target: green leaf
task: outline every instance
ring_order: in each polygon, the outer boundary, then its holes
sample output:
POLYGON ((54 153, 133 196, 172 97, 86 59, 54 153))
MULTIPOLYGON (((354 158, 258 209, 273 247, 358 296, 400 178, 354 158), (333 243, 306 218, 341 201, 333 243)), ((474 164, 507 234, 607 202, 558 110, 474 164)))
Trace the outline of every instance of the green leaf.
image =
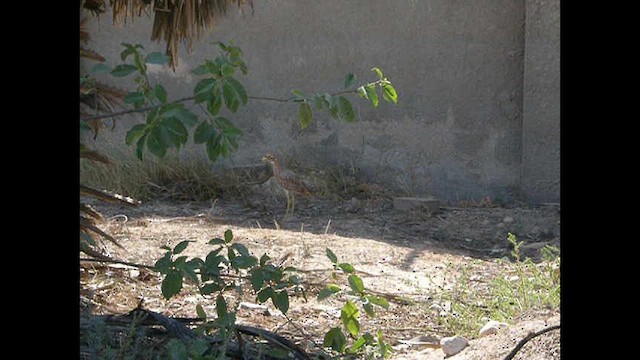
POLYGON ((201 75, 208 74, 209 72, 208 67, 204 65, 200 65, 191 71, 195 75, 201 75))
POLYGON ((218 295, 216 299, 216 311, 219 318, 223 318, 228 312, 227 308, 227 304, 223 296, 222 295, 218 295))
POLYGON ((362 304, 366 314, 372 318, 375 318, 375 312, 372 305, 369 303, 362 304))
POLYGON ((180 267, 184 266, 186 263, 187 256, 185 256, 183 255, 176 258, 173 262, 173 266, 177 268, 180 267))
POLYGON ((123 77, 128 75, 136 71, 137 70, 136 66, 128 64, 120 64, 122 65, 118 65, 111 71, 111 75, 118 77, 123 77))
POLYGON ((209 340, 199 337, 189 343, 189 352, 192 359, 197 360, 205 360, 204 354, 209 350, 210 346, 209 340))
POLYGON ((231 76, 235 72, 235 68, 230 65, 225 63, 220 66, 220 76, 223 77, 227 77, 231 76))
POLYGON ((223 63, 220 57, 218 57, 213 61, 209 60, 205 60, 205 65, 208 71, 214 78, 219 79, 220 77, 220 67, 223 63))
POLYGON ((124 62, 129 55, 138 53, 137 49, 143 49, 143 46, 139 44, 134 45, 122 42, 121 45, 125 47, 125 48, 126 49, 121 52, 121 60, 124 62))
POLYGON ((306 102, 301 102, 300 105, 298 115, 298 120, 299 118, 301 128, 304 129, 308 126, 312 118, 312 111, 311 107, 309 103, 305 101, 306 102))
POLYGON ((344 351, 347 342, 345 337, 340 328, 334 327, 329 330, 325 335, 323 342, 323 347, 331 347, 335 351, 342 353, 344 351))
POLYGON ((138 107, 145 103, 145 96, 140 92, 129 92, 124 98, 124 102, 129 104, 133 104, 136 107, 138 107))
POLYGON ((154 270, 164 274, 168 274, 172 264, 171 257, 171 252, 167 252, 162 258, 158 259, 154 265, 154 270))
POLYGON ((203 295, 209 295, 215 292, 222 290, 222 289, 219 284, 213 283, 209 283, 200 288, 200 293, 203 295))
POLYGON ((212 251, 206 256, 204 265, 204 269, 207 274, 215 276, 219 276, 220 272, 220 264, 224 261, 224 257, 218 254, 221 249, 216 251, 212 251))
POLYGON ((335 284, 330 284, 320 291, 317 297, 317 300, 320 301, 325 299, 341 290, 339 286, 335 284))
POLYGON ((357 308, 351 301, 347 300, 347 301, 341 310, 341 315, 340 317, 344 327, 351 335, 355 337, 359 334, 360 330, 360 326, 358 320, 359 316, 359 312, 357 308))
POLYGON ((165 299, 169 299, 179 292, 182 288, 183 278, 182 273, 176 270, 171 270, 165 277, 162 282, 161 286, 161 290, 163 295, 165 299))
POLYGON ((181 121, 174 117, 175 118, 170 118, 164 119, 162 123, 172 145, 178 149, 182 146, 186 144, 189 135, 188 131, 181 121))
POLYGON ((165 89, 162 85, 158 84, 156 84, 154 88, 154 95, 159 99, 161 103, 166 104, 167 100, 167 93, 165 89))
POLYGON ((324 102, 323 97, 320 95, 315 95, 314 97, 314 101, 317 110, 322 110, 324 102))
POLYGON ((128 130, 126 134, 125 143, 128 145, 130 145, 137 141, 144 134, 147 127, 147 125, 145 124, 137 124, 132 127, 132 128, 128 130))
POLYGON ((352 86, 356 81, 356 78, 354 74, 350 73, 345 77, 344 86, 344 88, 345 90, 352 86))
POLYGON ((230 111, 234 113, 238 110, 239 104, 238 96, 235 90, 232 85, 228 82, 224 82, 222 87, 223 93, 223 98, 225 105, 230 111))
POLYGON ((362 346, 366 344, 366 340, 364 336, 362 336, 358 338, 351 347, 350 346, 349 352, 354 354, 358 352, 362 346))
POLYGON ((398 96, 395 89, 392 85, 388 84, 384 84, 382 85, 383 91, 383 97, 386 101, 395 103, 396 105, 398 101, 398 96))
POLYGON ((390 353, 395 351, 391 345, 386 343, 384 340, 383 332, 379 329, 377 332, 377 338, 378 342, 379 352, 382 357, 386 359, 390 356, 390 353))
POLYGON ((206 313, 203 308, 200 304, 197 304, 196 307, 196 312, 199 319, 206 320, 207 316, 206 313))
POLYGON ((170 360, 184 360, 189 358, 189 356, 185 344, 179 340, 174 338, 167 343, 166 347, 169 359, 170 360))
POLYGON ((279 292, 275 292, 272 296, 272 301, 275 307, 280 310, 283 314, 286 314, 288 310, 289 306, 289 298, 288 293, 285 291, 287 290, 283 290, 279 292))
POLYGON ((294 99, 298 101, 302 101, 302 100, 306 99, 306 96, 302 91, 295 89, 291 91, 294 95, 294 99))
POLYGON ((244 256, 251 256, 249 251, 247 247, 244 245, 239 243, 235 243, 231 245, 231 248, 235 249, 237 252, 244 256))
POLYGON ((348 276, 348 282, 351 288, 354 292, 358 294, 362 294, 364 291, 364 286, 363 282, 361 278, 354 274, 348 276))
POLYGON ((378 296, 370 295, 368 295, 364 296, 368 299, 368 301, 375 305, 383 307, 387 311, 389 307, 389 304, 386 298, 378 296))
POLYGON ((191 127, 195 126, 198 122, 198 118, 197 117, 194 113, 187 109, 183 107, 181 107, 174 117, 179 120, 186 126, 191 127))
POLYGON ((138 140, 136 144, 136 155, 140 161, 142 161, 144 152, 143 153, 144 147, 145 143, 146 144, 149 133, 145 132, 138 140))
POLYGON ((375 109, 378 105, 379 101, 375 87, 375 85, 369 84, 365 86, 364 85, 365 92, 366 90, 367 97, 371 102, 375 109))
POLYGON ((326 248, 326 253, 327 257, 331 260, 332 263, 336 264, 337 262, 337 256, 328 248, 326 248))
POLYGON ((209 241, 208 244, 213 245, 224 245, 225 243, 223 239, 219 238, 214 238, 209 241))
POLYGON ((258 292, 262 287, 264 284, 265 279, 264 278, 264 272, 260 269, 255 269, 251 274, 251 279, 250 277, 252 288, 254 292, 258 292))
POLYGON ((234 78, 233 77, 229 77, 226 79, 226 83, 230 84, 232 87, 241 103, 245 106, 248 101, 248 97, 245 89, 243 85, 234 78))
POLYGON ((112 71, 111 67, 108 66, 102 63, 98 63, 91 68, 90 73, 93 74, 104 74, 109 73, 112 71))
POLYGON ((234 258, 231 262, 233 267, 239 269, 247 269, 252 267, 256 265, 257 264, 257 260, 256 258, 251 256, 242 255, 234 258))
POLYGON ((187 240, 186 240, 177 244, 174 248, 172 252, 174 253, 172 254, 178 254, 185 250, 191 241, 187 240))
POLYGON ((165 156, 167 151, 167 145, 164 141, 162 131, 162 126, 155 126, 151 131, 148 136, 147 142, 147 146, 150 152, 155 155, 161 158, 165 156))
POLYGON ((233 239, 233 234, 231 229, 227 229, 224 233, 224 238, 226 243, 230 243, 233 239))
POLYGON ((242 130, 236 127, 234 123, 223 117, 217 117, 215 120, 219 127, 222 128, 223 132, 228 136, 235 136, 242 135, 242 130))
POLYGON ((216 87, 213 92, 213 97, 208 101, 207 106, 207 111, 212 115, 216 115, 219 113, 222 103, 222 98, 220 95, 220 88, 216 87))
POLYGON ((194 89, 195 103, 199 103, 213 99, 213 90, 216 86, 217 83, 215 79, 207 78, 202 80, 197 83, 194 89))
POLYGON ((210 161, 215 161, 220 155, 221 151, 220 146, 218 140, 220 138, 220 134, 218 134, 215 138, 211 138, 207 140, 206 147, 207 154, 210 161))
POLYGON ((355 114, 353 109, 352 108, 351 103, 348 99, 343 96, 339 96, 338 101, 339 99, 339 103, 338 105, 341 116, 348 122, 355 122, 356 120, 355 114))
POLYGON ((210 124, 206 121, 204 121, 195 129, 194 136, 194 143, 199 144, 207 142, 210 138, 214 137, 217 133, 216 129, 210 124))
POLYGON ((337 266, 345 272, 348 273, 354 273, 355 271, 355 269, 351 264, 347 263, 341 263, 337 266))
POLYGON ((167 64, 169 61, 169 57, 165 54, 158 52, 151 52, 153 53, 149 53, 145 58, 146 63, 162 65, 167 64))
POLYGON ((384 78, 384 76, 382 72, 379 68, 375 67, 370 70, 374 71, 377 74, 380 80, 383 80, 384 78))
POLYGON ((265 266, 271 258, 266 253, 262 255, 260 259, 260 266, 265 266))
POLYGON ((263 303, 273 296, 274 292, 272 288, 271 287, 267 287, 257 293, 257 299, 259 303, 263 303))

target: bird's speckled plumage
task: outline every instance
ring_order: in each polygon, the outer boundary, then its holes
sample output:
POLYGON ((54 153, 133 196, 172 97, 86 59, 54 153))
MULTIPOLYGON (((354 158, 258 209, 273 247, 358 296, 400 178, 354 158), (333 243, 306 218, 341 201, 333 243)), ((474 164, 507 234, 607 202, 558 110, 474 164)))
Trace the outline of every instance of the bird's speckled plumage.
POLYGON ((298 193, 307 196, 313 195, 313 191, 298 175, 291 171, 283 168, 276 157, 270 153, 263 156, 262 161, 269 163, 273 171, 274 178, 280 187, 284 190, 287 197, 287 214, 291 207, 291 214, 295 205, 294 193, 298 193))

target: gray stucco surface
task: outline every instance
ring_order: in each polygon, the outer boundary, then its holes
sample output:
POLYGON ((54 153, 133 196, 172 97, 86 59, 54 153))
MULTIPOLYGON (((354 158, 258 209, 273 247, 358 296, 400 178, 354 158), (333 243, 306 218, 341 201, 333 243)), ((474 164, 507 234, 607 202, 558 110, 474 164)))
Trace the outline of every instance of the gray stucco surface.
MULTIPOLYGON (((157 68, 152 78, 165 84, 172 99, 190 95, 198 79, 189 72, 203 60, 217 56, 217 48, 210 42, 231 40, 243 49, 250 75, 240 78, 250 96, 289 97, 291 89, 299 89, 306 93, 341 91, 344 76, 351 71, 363 82, 375 80, 371 67, 380 67, 399 92, 399 106, 382 103, 375 111, 366 100, 351 98, 360 120, 352 125, 336 121, 324 112, 314 113, 313 124, 303 131, 298 128, 295 105, 256 100, 229 117, 245 131, 238 151, 221 164, 255 164, 266 151, 303 164, 348 165, 356 168, 370 180, 413 195, 434 195, 444 200, 480 199, 486 196, 507 202, 525 195, 532 200, 557 201, 559 189, 546 186, 559 176, 559 67, 558 1, 454 1, 450 0, 385 2, 367 0, 339 1, 282 0, 254 2, 255 11, 231 9, 230 16, 220 22, 213 32, 195 44, 193 53, 182 52, 177 72, 157 68)), ((150 43, 151 19, 143 17, 118 28, 111 25, 110 13, 90 23, 91 46, 105 56, 110 65, 119 63, 120 42, 141 43, 147 51, 163 51, 164 44, 150 43)), ((123 134, 117 132, 100 138, 103 147, 123 143, 123 134)), ((132 83, 106 77, 104 82, 132 89, 132 83)), ((189 147, 190 156, 205 156, 201 148, 189 147)))
POLYGON ((527 55, 525 61, 523 138, 522 187, 530 202, 555 202, 559 200, 560 188, 560 44, 560 0, 528 0, 527 5, 527 18, 525 51, 527 55))

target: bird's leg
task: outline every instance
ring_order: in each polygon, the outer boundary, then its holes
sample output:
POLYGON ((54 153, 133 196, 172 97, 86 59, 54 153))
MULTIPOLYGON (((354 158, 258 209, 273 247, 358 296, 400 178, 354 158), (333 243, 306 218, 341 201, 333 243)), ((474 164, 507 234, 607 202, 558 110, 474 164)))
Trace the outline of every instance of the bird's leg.
POLYGON ((291 194, 291 214, 295 213, 294 212, 295 204, 295 195, 292 191, 291 194))
POLYGON ((286 216, 289 214, 289 210, 291 205, 290 198, 290 191, 286 190, 284 190, 284 191, 286 195, 287 201, 287 205, 285 213, 285 217, 286 216))

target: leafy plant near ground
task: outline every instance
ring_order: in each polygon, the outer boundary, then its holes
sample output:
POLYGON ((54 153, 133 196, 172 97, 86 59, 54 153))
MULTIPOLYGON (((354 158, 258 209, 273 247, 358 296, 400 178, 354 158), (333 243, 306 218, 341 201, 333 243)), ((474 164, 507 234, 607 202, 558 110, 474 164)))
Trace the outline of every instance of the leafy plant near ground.
MULTIPOLYGON (((297 294, 306 298, 303 281, 295 274, 296 268, 273 264, 271 258, 265 254, 258 258, 250 254, 249 250, 242 244, 233 242, 233 234, 231 230, 226 230, 223 238, 213 238, 208 244, 217 247, 204 258, 189 258, 181 254, 188 246, 191 241, 183 241, 172 248, 164 246, 165 255, 155 263, 154 269, 164 275, 161 285, 161 292, 167 300, 182 291, 184 282, 188 281, 195 284, 204 301, 208 301, 209 297, 215 298, 216 317, 211 317, 200 303, 196 307, 196 312, 203 322, 196 331, 202 334, 216 334, 228 341, 235 333, 236 312, 240 301, 235 301, 235 305, 231 307, 224 294, 229 291, 235 292, 238 298, 243 298, 245 289, 249 286, 258 303, 270 302, 285 315, 289 310, 291 294, 297 294)), ((342 293, 348 297, 341 309, 340 320, 343 328, 337 327, 332 328, 325 334, 323 346, 343 355, 367 354, 369 358, 378 357, 387 358, 393 350, 385 341, 381 331, 376 331, 375 336, 368 332, 361 331, 359 304, 368 316, 375 317, 375 306, 389 309, 389 303, 385 298, 368 293, 361 278, 356 273, 356 269, 348 263, 339 263, 337 257, 329 248, 325 250, 333 265, 331 277, 333 281, 318 294, 318 301, 342 293), (337 282, 346 276, 348 287, 343 289, 337 282)), ((180 352, 189 353, 189 344, 181 345, 174 343, 172 347, 181 349, 180 352)), ((222 346, 217 350, 219 356, 224 353, 226 347, 222 346)))
POLYGON ((345 293, 348 299, 342 308, 340 318, 343 329, 336 327, 331 328, 324 337, 323 346, 328 347, 341 354, 350 355, 365 353, 369 359, 377 355, 383 358, 389 357, 394 348, 385 342, 382 331, 378 330, 375 337, 369 332, 361 332, 359 318, 361 313, 356 303, 360 304, 368 316, 375 318, 375 306, 381 307, 386 310, 390 307, 388 301, 383 297, 371 294, 366 291, 363 281, 356 273, 356 269, 350 263, 339 263, 336 255, 327 247, 326 254, 333 264, 332 280, 337 281, 340 277, 340 273, 347 276, 348 289, 346 290, 336 283, 330 283, 319 293, 317 299, 322 300, 340 293, 345 293), (348 343, 344 330, 353 341, 350 347, 347 347, 348 343))
POLYGON ((441 288, 441 292, 436 297, 437 306, 433 307, 438 312, 434 314, 446 331, 453 334, 461 334, 470 338, 477 338, 479 329, 490 319, 507 322, 511 321, 518 315, 526 311, 545 308, 556 309, 560 306, 560 275, 559 271, 561 259, 557 248, 546 246, 541 249, 543 261, 537 265, 529 258, 521 260, 520 248, 524 242, 519 242, 514 234, 508 233, 507 240, 512 246, 512 255, 515 262, 499 261, 503 266, 501 273, 490 281, 474 288, 469 285, 478 283, 471 280, 470 266, 454 269, 459 275, 452 280, 453 287, 449 289, 441 288), (439 304, 447 304, 451 308, 443 309, 439 304))

